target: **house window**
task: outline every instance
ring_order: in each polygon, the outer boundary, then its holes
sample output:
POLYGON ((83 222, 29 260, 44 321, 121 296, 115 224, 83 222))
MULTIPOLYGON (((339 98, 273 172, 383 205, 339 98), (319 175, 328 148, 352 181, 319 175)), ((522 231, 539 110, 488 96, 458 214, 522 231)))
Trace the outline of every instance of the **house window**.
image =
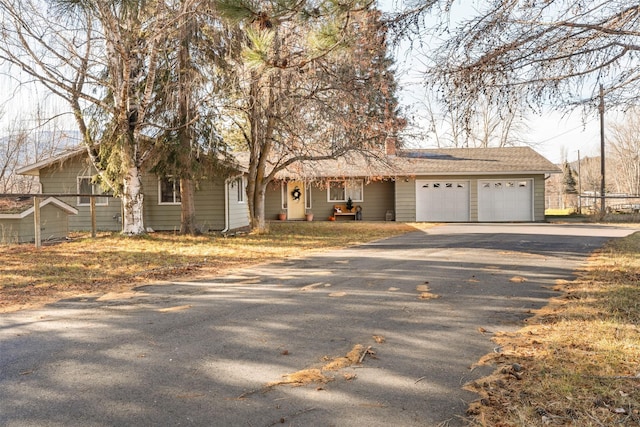
POLYGON ((237 196, 237 202, 240 203, 244 203, 245 201, 245 196, 246 192, 244 176, 243 178, 242 176, 237 178, 232 182, 232 188, 236 188, 235 189, 237 196))
MULTIPOLYGON (((93 183, 93 177, 78 177, 77 186, 78 190, 78 194, 103 194, 101 187, 97 184, 93 183)), ((77 198, 77 206, 86 206, 90 205, 90 197, 86 196, 82 196, 77 198)), ((97 197, 95 201, 95 206, 104 206, 108 205, 108 198, 104 197, 97 197)))
POLYGON ((347 181, 330 181, 328 189, 328 202, 346 202, 350 197, 355 202, 363 202, 363 180, 349 180, 347 181))
POLYGON ((159 179, 159 204, 180 204, 181 200, 180 195, 180 182, 170 177, 159 179))
POLYGON ((305 207, 306 209, 310 209, 312 208, 311 197, 311 186, 312 185, 308 184, 306 185, 305 186, 305 207))

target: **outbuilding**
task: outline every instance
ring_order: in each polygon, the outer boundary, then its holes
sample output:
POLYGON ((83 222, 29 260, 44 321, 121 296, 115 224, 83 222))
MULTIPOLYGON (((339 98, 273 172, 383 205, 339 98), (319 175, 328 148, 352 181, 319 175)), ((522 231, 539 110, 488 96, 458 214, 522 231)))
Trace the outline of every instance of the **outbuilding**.
MULTIPOLYGON (((35 232, 34 207, 32 198, 2 198, 0 202, 0 243, 4 244, 33 242, 35 238, 35 232)), ((40 202, 40 216, 39 220, 41 241, 47 241, 64 239, 68 236, 69 228, 69 216, 78 214, 78 210, 54 197, 49 197, 40 202)))

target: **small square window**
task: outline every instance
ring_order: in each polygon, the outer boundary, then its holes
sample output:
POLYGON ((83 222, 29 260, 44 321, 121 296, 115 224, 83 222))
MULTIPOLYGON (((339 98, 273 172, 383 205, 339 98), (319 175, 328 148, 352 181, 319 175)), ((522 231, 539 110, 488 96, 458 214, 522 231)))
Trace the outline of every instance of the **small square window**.
POLYGON ((490 188, 490 183, 483 183, 483 188, 490 188))
POLYGON ((457 188, 465 188, 465 187, 464 183, 457 183, 457 188))
POLYGON ((506 185, 507 188, 511 188, 515 187, 515 183, 513 182, 507 182, 506 185))
POLYGON ((434 183, 433 186, 433 188, 440 188, 440 183, 434 183))
POLYGON ((527 181, 521 181, 518 183, 518 187, 527 187, 528 185, 527 181))
POLYGON ((494 182, 494 187, 497 189, 501 189, 503 184, 501 183, 503 182, 496 182, 495 184, 494 182))
POLYGON ((180 182, 170 177, 166 178, 159 179, 159 204, 180 204, 181 200, 180 195, 180 182))
POLYGON ((446 183, 445 186, 447 188, 453 188, 453 184, 451 183, 446 183))
MULTIPOLYGON (((94 194, 101 194, 103 193, 102 189, 99 185, 94 183, 92 177, 78 177, 77 186, 78 190, 78 194, 87 194, 85 195, 94 194)), ((86 206, 90 205, 91 201, 90 202, 91 197, 87 196, 80 196, 77 200, 77 206, 86 206)), ((97 206, 108 206, 108 198, 104 197, 96 197, 95 204, 97 206)))

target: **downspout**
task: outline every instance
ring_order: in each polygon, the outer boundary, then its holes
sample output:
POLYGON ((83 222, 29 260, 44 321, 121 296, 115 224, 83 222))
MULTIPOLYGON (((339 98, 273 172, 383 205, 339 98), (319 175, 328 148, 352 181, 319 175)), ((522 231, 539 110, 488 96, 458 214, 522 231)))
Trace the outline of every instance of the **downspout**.
POLYGON ((229 215, 230 217, 229 208, 229 186, 230 178, 226 178, 225 180, 224 191, 225 195, 224 200, 225 207, 224 205, 225 221, 225 227, 221 232, 221 233, 225 233, 229 231, 229 215))

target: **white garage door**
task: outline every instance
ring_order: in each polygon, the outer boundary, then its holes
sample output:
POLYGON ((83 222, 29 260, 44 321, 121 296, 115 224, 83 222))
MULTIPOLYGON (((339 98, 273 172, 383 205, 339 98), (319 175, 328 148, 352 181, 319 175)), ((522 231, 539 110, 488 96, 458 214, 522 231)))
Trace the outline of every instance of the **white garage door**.
POLYGON ((533 221, 533 181, 526 179, 524 180, 481 180, 478 184, 478 219, 480 222, 513 221, 533 221))
POLYGON ((445 222, 464 222, 469 221, 469 181, 442 181, 416 180, 416 220, 432 222, 438 221, 445 222))

